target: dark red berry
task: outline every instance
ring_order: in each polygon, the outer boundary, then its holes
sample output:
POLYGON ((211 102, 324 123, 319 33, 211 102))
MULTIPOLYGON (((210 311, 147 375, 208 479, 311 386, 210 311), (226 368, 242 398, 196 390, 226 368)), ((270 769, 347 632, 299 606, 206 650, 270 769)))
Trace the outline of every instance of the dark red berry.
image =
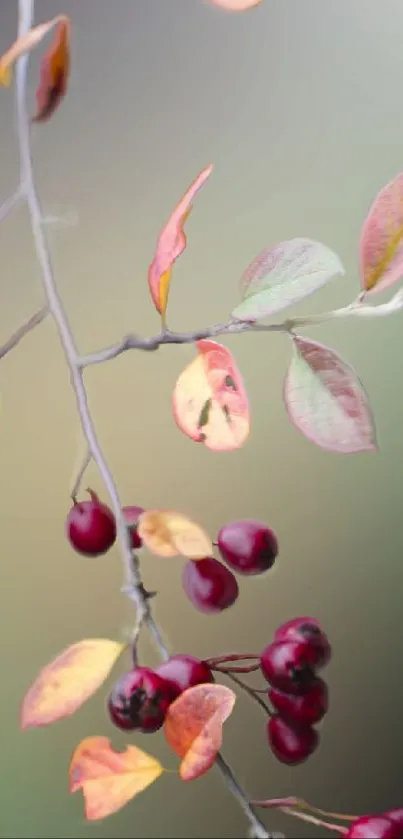
POLYGON ((402 839, 402 834, 400 826, 389 818, 384 815, 363 816, 353 822, 345 835, 347 839, 402 839))
POLYGON ((267 732, 269 744, 274 755, 281 762, 288 765, 296 765, 305 761, 318 747, 320 740, 318 732, 313 727, 292 724, 276 714, 269 719, 267 726, 267 732))
POLYGON ((221 528, 217 537, 217 544, 221 555, 228 565, 238 572, 247 575, 259 574, 271 568, 278 554, 278 543, 274 532, 262 522, 251 520, 239 520, 228 523, 221 528))
POLYGON ((144 508, 137 506, 126 506, 122 510, 126 524, 130 526, 131 542, 133 549, 138 549, 142 547, 142 541, 138 534, 136 527, 138 520, 139 516, 144 512, 144 508))
POLYGON ((200 612, 207 613, 218 613, 231 606, 237 599, 239 592, 237 581, 231 571, 213 557, 206 557, 199 560, 189 560, 184 567, 182 579, 183 587, 189 599, 200 612))
POLYGON ((403 808, 395 808, 389 810, 382 814, 385 817, 391 820, 402 828, 403 828, 403 808))
POLYGON ((294 643, 290 641, 286 642, 273 642, 264 649, 260 657, 260 666, 263 674, 271 686, 286 692, 298 695, 307 692, 310 688, 315 678, 314 671, 316 664, 316 648, 305 642, 294 643))
POLYGON ((310 685, 306 693, 299 695, 290 694, 272 687, 268 692, 268 696, 272 706, 283 718, 291 722, 295 721, 301 724, 308 725, 314 725, 321 721, 328 710, 329 705, 328 700, 328 689, 326 684, 322 679, 316 678, 310 685))
POLYGON ((119 728, 123 730, 138 730, 144 733, 150 733, 159 729, 163 724, 167 710, 174 697, 171 685, 160 675, 148 668, 138 667, 123 675, 116 683, 109 697, 107 705, 112 722, 119 728))
POLYGON ((206 663, 190 655, 179 654, 171 657, 156 668, 155 672, 167 680, 176 696, 189 688, 199 684, 213 682, 214 678, 210 669, 206 663))
POLYGON ((316 618, 308 617, 298 617, 290 620, 280 626, 275 633, 274 640, 277 641, 295 641, 293 642, 305 641, 315 645, 322 650, 321 656, 318 654, 317 668, 323 667, 330 661, 331 655, 331 647, 327 637, 316 618))
POLYGON ((98 556, 107 552, 112 546, 116 539, 116 523, 114 515, 111 509, 100 501, 94 491, 88 490, 91 499, 74 503, 66 519, 66 530, 68 538, 73 548, 82 555, 91 556, 98 556))

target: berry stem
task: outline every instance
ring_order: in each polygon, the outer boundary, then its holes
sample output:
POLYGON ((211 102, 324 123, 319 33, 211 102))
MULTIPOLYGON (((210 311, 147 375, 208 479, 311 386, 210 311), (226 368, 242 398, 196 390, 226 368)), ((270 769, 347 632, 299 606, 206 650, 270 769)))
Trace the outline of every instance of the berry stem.
MULTIPOLYGON (((243 667, 239 666, 229 666, 229 667, 218 665, 209 665, 211 670, 218 672, 224 673, 233 673, 246 674, 250 673, 255 672, 259 669, 259 665, 248 665, 243 667)), ((264 691, 258 691, 261 692, 266 692, 264 691)))
MULTIPOLYGON (((217 665, 224 664, 228 662, 240 661, 247 660, 254 660, 257 662, 259 662, 259 656, 255 654, 243 654, 233 653, 231 654, 224 654, 217 657, 213 657, 205 659, 205 663, 211 668, 213 668, 217 665)), ((261 665, 258 663, 257 668, 261 665)))
POLYGON ((345 836, 349 830, 347 828, 337 824, 328 822, 307 813, 296 810, 287 806, 285 807, 280 807, 281 811, 286 814, 293 816, 301 820, 315 825, 319 827, 323 827, 331 831, 338 832, 340 836, 345 836))
POLYGON ((223 673, 228 676, 228 678, 236 684, 243 690, 261 706, 268 716, 272 716, 272 712, 261 697, 261 696, 256 693, 254 689, 247 685, 232 672, 228 670, 222 670, 223 673))

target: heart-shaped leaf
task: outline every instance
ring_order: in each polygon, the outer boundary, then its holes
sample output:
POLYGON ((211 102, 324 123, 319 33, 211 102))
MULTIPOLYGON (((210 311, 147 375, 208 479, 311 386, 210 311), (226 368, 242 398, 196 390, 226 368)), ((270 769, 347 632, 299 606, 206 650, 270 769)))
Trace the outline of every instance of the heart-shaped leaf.
POLYGON ((227 687, 216 684, 200 684, 185 691, 169 707, 164 725, 164 730, 167 741, 172 749, 182 760, 179 772, 181 779, 187 781, 194 780, 208 771, 214 762, 222 743, 222 730, 223 724, 231 714, 236 700, 236 694, 227 687))
POLYGON ((298 302, 312 294, 337 274, 344 274, 344 268, 338 256, 328 247, 320 243, 304 238, 296 238, 281 243, 260 253, 246 270, 241 280, 242 302, 231 312, 234 318, 244 321, 255 321, 276 313, 298 302))
POLYGON ((70 71, 70 19, 64 16, 59 19, 53 40, 41 63, 39 85, 36 95, 37 109, 32 121, 37 122, 44 122, 52 116, 66 93, 70 71))
POLYGON ((158 239, 155 255, 148 272, 148 283, 151 296, 158 313, 164 316, 167 307, 172 268, 175 261, 184 251, 187 241, 184 229, 184 224, 190 213, 192 202, 197 192, 204 184, 212 172, 213 166, 209 164, 197 177, 175 208, 168 222, 162 231, 158 239))
POLYGON ((158 760, 132 745, 127 746, 126 751, 121 753, 114 751, 107 737, 94 736, 83 740, 76 749, 72 757, 69 772, 71 794, 82 789, 85 802, 85 816, 88 821, 101 820, 119 810, 133 798, 153 783, 164 771, 158 760))
POLYGON ((170 510, 147 510, 138 519, 137 533, 143 544, 151 553, 161 557, 183 556, 192 559, 200 559, 212 554, 213 548, 211 540, 207 532, 198 524, 181 513, 170 510))
POLYGON ((203 443, 208 448, 214 451, 229 451, 239 448, 245 443, 250 431, 250 412, 248 399, 241 375, 237 368, 234 358, 228 349, 222 345, 213 341, 203 340, 197 342, 198 356, 186 367, 177 380, 172 397, 173 416, 180 430, 192 440, 203 443))
POLYGON ((105 680, 124 648, 124 645, 108 639, 86 639, 68 647, 43 669, 27 693, 23 702, 20 723, 22 729, 47 726, 65 717, 72 715, 88 698, 92 696, 105 680))
POLYGON ((337 453, 348 454, 376 450, 377 446, 374 422, 366 393, 354 370, 342 360, 338 354, 324 345, 293 335, 294 353, 286 377, 284 387, 284 401, 288 415, 295 426, 307 438, 318 446, 337 453))
POLYGON ((380 292, 391 286, 403 277, 403 172, 380 191, 373 202, 363 226, 359 249, 359 258, 362 288, 368 292, 380 292))

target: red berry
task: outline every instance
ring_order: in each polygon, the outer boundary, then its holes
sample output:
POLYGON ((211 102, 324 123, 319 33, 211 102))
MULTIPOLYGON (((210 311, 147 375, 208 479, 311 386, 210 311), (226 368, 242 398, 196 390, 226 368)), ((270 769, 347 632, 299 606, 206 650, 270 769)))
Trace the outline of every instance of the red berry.
POLYGON ((320 740, 318 732, 313 727, 293 724, 285 720, 279 715, 273 715, 269 720, 267 726, 267 733, 270 746, 275 757, 281 762, 288 765, 296 765, 305 761, 318 747, 320 740))
POLYGON ((295 721, 301 724, 308 725, 314 725, 321 721, 328 710, 329 705, 328 700, 328 689, 326 684, 322 679, 316 678, 311 683, 306 693, 299 695, 295 695, 273 688, 269 689, 268 696, 270 701, 275 710, 281 714, 282 718, 291 722, 295 721))
POLYGON ((90 497, 89 501, 74 502, 66 521, 66 530, 69 541, 76 551, 87 556, 98 556, 107 552, 115 542, 116 536, 116 523, 114 515, 110 508, 101 502, 95 492, 88 490, 90 497))
POLYGON ((231 571, 213 557, 206 557, 199 560, 189 560, 184 567, 182 581, 183 587, 189 599, 200 612, 207 613, 218 613, 231 606, 237 599, 239 592, 237 581, 231 571))
POLYGON ((330 661, 331 655, 331 647, 327 637, 316 618, 308 617, 298 617, 290 620, 280 626, 275 633, 274 640, 277 641, 295 641, 293 642, 305 641, 313 644, 322 649, 322 654, 318 656, 318 660, 315 667, 319 668, 324 666, 330 661))
POLYGON ((144 512, 144 508, 137 506, 126 506, 122 510, 126 524, 130 526, 131 543, 134 550, 138 549, 142 547, 142 541, 137 532, 136 526, 138 521, 139 516, 144 512))
POLYGON ((403 808, 395 808, 389 810, 382 814, 385 817, 391 820, 402 828, 403 828, 403 808))
POLYGON ((210 669, 206 663, 192 656, 183 654, 178 654, 171 657, 156 668, 155 672, 167 680, 176 696, 189 688, 199 684, 213 682, 214 678, 210 669))
POLYGON ((251 520, 239 520, 228 523, 221 528, 217 537, 217 544, 222 558, 235 570, 246 575, 252 575, 259 574, 271 568, 278 554, 278 544, 277 539, 273 531, 262 522, 251 520))
POLYGON ((260 666, 263 674, 271 686, 292 694, 297 695, 308 692, 314 680, 314 668, 316 664, 316 649, 305 642, 294 643, 290 641, 286 642, 273 642, 264 649, 260 657, 260 666))
POLYGON ((159 729, 163 724, 167 710, 174 697, 170 684, 159 675, 149 668, 138 667, 122 676, 115 685, 109 697, 107 706, 112 722, 119 728, 123 730, 138 730, 144 733, 153 732, 159 729))
POLYGON ((347 839, 402 839, 402 834, 400 826, 389 818, 385 815, 363 816, 353 822, 345 835, 347 839))

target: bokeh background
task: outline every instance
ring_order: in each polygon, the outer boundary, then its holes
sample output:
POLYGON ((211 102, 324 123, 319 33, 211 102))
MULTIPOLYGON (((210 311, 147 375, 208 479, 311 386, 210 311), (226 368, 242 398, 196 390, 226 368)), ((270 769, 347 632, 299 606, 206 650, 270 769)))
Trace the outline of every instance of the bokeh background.
MULTIPOLYGON (((376 192, 403 168, 401 98, 403 9, 399 0, 263 1, 259 9, 238 16, 220 12, 204 0, 37 0, 36 22, 63 11, 72 17, 73 57, 70 92, 56 116, 33 134, 36 177, 47 214, 79 219, 73 226, 49 230, 58 283, 78 343, 83 353, 104 346, 133 330, 145 335, 157 332, 160 324, 148 296, 146 277, 158 233, 179 197, 203 166, 213 161, 215 173, 198 197, 187 225, 188 249, 175 268, 169 307, 171 329, 191 329, 226 319, 238 297, 241 272, 264 246, 299 235, 321 240, 339 252, 347 273, 297 309, 300 314, 348 304, 358 292, 357 249, 362 222, 376 192)), ((280 395, 291 349, 283 336, 250 334, 225 339, 245 376, 254 416, 250 441, 237 453, 214 455, 181 435, 171 418, 170 395, 178 374, 192 357, 192 347, 165 347, 155 354, 130 353, 85 373, 91 407, 103 447, 119 485, 122 503, 175 507, 198 519, 214 534, 222 523, 236 517, 261 517, 277 530, 281 548, 276 568, 264 577, 243 580, 237 605, 215 618, 195 613, 181 589, 182 562, 143 557, 145 585, 160 592, 154 607, 172 650, 206 656, 231 650, 260 651, 281 621, 303 613, 317 615, 332 639, 335 657, 327 672, 331 701, 319 752, 300 768, 283 767, 269 754, 261 712, 242 696, 225 729, 225 753, 253 798, 297 794, 322 808, 360 813, 402 804, 401 708, 403 703, 401 610, 403 386, 401 372, 403 315, 386 319, 338 322, 303 332, 336 348, 358 371, 370 395, 377 422, 380 453, 341 457, 318 450, 290 427, 280 395)), ((129 806, 101 824, 85 824, 81 794, 69 796, 66 771, 72 750, 85 735, 104 734, 119 748, 128 740, 111 726, 103 711, 107 686, 73 717, 43 731, 18 731, 20 701, 41 666, 69 644, 85 637, 124 637, 134 618, 131 606, 120 593, 122 574, 118 548, 99 560, 87 561, 74 554, 63 535, 70 488, 81 440, 75 404, 54 326, 46 321, 1 362, 0 509, 1 595, 0 836, 5 837, 240 837, 247 834, 243 815, 215 771, 187 786, 172 775, 164 777, 129 806)), ((3 223, 0 232, 1 264, 0 341, 43 304, 43 296, 26 211, 22 206, 3 223)), ((5 200, 18 183, 13 93, 2 90, 0 193, 5 200)), ((0 6, 0 52, 15 39, 17 0, 3 0, 0 6)), ((275 813, 263 817, 269 828, 297 837, 326 834, 275 813)), ((161 733, 138 743, 174 767, 161 733)), ((37 80, 39 52, 31 62, 31 108, 37 80)), ((99 474, 91 467, 87 481, 105 497, 99 474)), ((152 648, 143 644, 144 662, 157 662, 152 648)))

